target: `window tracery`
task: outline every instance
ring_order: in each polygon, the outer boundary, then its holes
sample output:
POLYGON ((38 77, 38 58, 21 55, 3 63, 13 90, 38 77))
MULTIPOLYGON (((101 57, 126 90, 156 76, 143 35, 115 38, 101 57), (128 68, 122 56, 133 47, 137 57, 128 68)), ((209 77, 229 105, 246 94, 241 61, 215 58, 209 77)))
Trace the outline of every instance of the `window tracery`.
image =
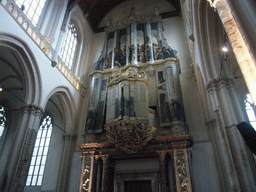
POLYGON ((43 120, 38 131, 36 140, 30 165, 27 179, 26 184, 28 186, 38 186, 42 185, 42 183, 46 161, 48 153, 50 142, 52 130, 52 119, 48 114, 43 120))
POLYGON ((21 9, 24 13, 30 20, 34 26, 36 26, 38 22, 40 16, 42 12, 44 6, 46 2, 46 0, 16 0, 15 2, 21 9))
POLYGON ((250 123, 256 131, 256 113, 254 104, 250 94, 248 94, 247 93, 246 98, 244 102, 245 102, 245 107, 250 123))
POLYGON ((68 30, 65 36, 64 45, 62 48, 61 53, 61 57, 62 59, 65 63, 67 67, 71 70, 73 65, 74 57, 77 45, 77 30, 74 24, 75 23, 70 22, 68 28, 68 30))

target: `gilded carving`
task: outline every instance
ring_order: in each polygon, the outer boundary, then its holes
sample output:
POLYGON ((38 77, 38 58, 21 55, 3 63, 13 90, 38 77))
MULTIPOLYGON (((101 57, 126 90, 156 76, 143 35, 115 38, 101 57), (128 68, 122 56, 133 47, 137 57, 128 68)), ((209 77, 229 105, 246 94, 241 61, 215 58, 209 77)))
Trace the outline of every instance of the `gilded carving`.
POLYGON ((137 67, 128 67, 126 70, 122 71, 119 69, 113 70, 112 76, 110 77, 108 81, 109 81, 108 85, 106 86, 109 86, 113 84, 118 83, 122 80, 127 79, 145 80, 146 80, 145 77, 146 79, 146 74, 143 72, 139 72, 137 67))
POLYGON ((185 151, 186 149, 182 150, 175 150, 175 163, 176 181, 177 191, 184 192, 190 192, 192 191, 191 187, 190 176, 189 171, 187 154, 185 151))
POLYGON ((147 142, 153 138, 153 134, 155 130, 155 129, 150 127, 149 122, 143 121, 139 121, 135 120, 137 121, 121 121, 113 123, 106 125, 107 137, 109 138, 110 142, 114 143, 116 146, 127 153, 136 153, 140 150, 146 145, 147 145, 147 142))
POLYGON ((91 157, 84 157, 84 168, 82 174, 82 191, 87 191, 85 192, 89 191, 90 176, 91 166, 91 157))

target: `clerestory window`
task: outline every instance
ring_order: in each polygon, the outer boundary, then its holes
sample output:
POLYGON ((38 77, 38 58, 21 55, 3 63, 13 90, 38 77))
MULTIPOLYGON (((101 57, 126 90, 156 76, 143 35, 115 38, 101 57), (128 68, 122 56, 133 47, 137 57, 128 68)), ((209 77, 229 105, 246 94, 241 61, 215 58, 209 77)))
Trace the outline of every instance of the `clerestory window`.
POLYGON ((70 22, 65 36, 64 45, 62 48, 61 53, 61 57, 66 66, 71 70, 73 65, 74 57, 77 45, 77 31, 75 25, 71 22, 70 22))
POLYGON ((52 128, 52 119, 48 114, 43 120, 38 131, 36 140, 30 165, 26 183, 26 186, 38 186, 42 185, 42 183, 47 156, 51 138, 52 128))
POLYGON ((35 27, 37 25, 39 18, 42 12, 44 6, 46 2, 46 0, 16 0, 15 2, 21 9, 28 18, 32 23, 35 27))
POLYGON ((256 110, 252 99, 250 94, 247 94, 246 97, 245 102, 245 106, 246 110, 250 123, 256 131, 256 110))

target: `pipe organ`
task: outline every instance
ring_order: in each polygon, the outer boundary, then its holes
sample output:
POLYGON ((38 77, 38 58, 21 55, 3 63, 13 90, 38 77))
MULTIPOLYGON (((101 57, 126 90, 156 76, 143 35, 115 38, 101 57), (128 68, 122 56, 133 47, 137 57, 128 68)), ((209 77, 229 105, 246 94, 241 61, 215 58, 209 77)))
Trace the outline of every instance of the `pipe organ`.
POLYGON ((129 17, 115 23, 109 22, 109 26, 105 28, 106 38, 104 48, 97 62, 93 65, 90 99, 86 121, 85 134, 85 143, 79 146, 83 151, 83 167, 80 191, 124 191, 126 180, 151 180, 151 191, 192 191, 190 175, 190 148, 192 144, 192 138, 189 134, 185 121, 181 89, 179 78, 180 70, 176 51, 167 44, 162 32, 161 18, 156 8, 151 16, 136 15, 133 7, 129 17), (132 161, 133 158, 150 165, 151 160, 159 159, 154 163, 155 169, 128 168, 124 171, 121 165, 129 158, 136 168, 137 161, 132 161), (172 178, 166 176, 166 172, 171 172, 172 178))

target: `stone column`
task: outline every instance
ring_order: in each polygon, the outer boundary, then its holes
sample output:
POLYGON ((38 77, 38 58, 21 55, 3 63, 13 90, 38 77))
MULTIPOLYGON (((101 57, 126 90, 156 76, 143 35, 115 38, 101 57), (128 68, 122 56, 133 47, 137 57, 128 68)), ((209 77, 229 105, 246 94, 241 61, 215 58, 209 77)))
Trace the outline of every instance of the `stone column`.
POLYGON ((250 93, 254 101, 254 105, 256 105, 256 62, 254 56, 253 56, 248 43, 247 44, 246 39, 244 36, 243 28, 236 20, 235 13, 232 9, 232 5, 230 1, 231 0, 207 0, 211 3, 209 4, 216 9, 222 22, 230 42, 234 53, 246 83, 250 93))
POLYGON ((225 124, 223 118, 223 117, 219 108, 221 105, 218 98, 217 87, 212 83, 214 82, 209 82, 207 86, 207 88, 212 104, 214 111, 217 124, 217 126, 215 130, 214 131, 214 136, 216 140, 217 147, 217 151, 219 155, 221 163, 221 172, 223 173, 223 177, 225 181, 225 190, 228 191, 240 191, 240 187, 238 179, 238 176, 236 171, 234 162, 230 148, 230 147, 227 135, 225 128, 225 124))
POLYGON ((67 134, 67 133, 63 135, 64 143, 62 159, 60 171, 60 176, 58 180, 58 184, 57 191, 65 191, 65 190, 67 187, 67 180, 70 169, 70 165, 72 156, 72 150, 74 146, 77 136, 76 134, 67 134))
POLYGON ((101 155, 102 160, 103 164, 102 175, 102 185, 101 192, 108 192, 109 184, 109 155, 101 155))
POLYGON ((167 181, 167 176, 166 161, 166 156, 167 152, 165 151, 160 151, 156 153, 160 154, 159 155, 160 172, 160 180, 161 188, 161 192, 169 192, 169 189, 167 181))
POLYGON ((192 192, 191 178, 190 173, 189 165, 189 161, 187 149, 174 149, 173 152, 174 164, 175 174, 176 190, 177 192, 181 192, 185 191, 188 192, 192 192))
POLYGON ((40 119, 43 113, 43 111, 41 107, 32 104, 27 106, 22 107, 21 112, 22 110, 22 115, 20 121, 19 126, 17 126, 17 130, 16 139, 14 144, 14 148, 12 152, 12 155, 10 159, 9 167, 7 175, 7 184, 6 191, 22 191, 25 186, 28 172, 33 151, 39 125, 40 119))
POLYGON ((239 123, 237 120, 236 113, 242 113, 241 111, 237 111, 238 107, 231 101, 237 97, 233 93, 233 86, 234 82, 233 79, 227 78, 223 78, 216 79, 212 84, 216 90, 218 96, 216 99, 220 104, 219 106, 218 119, 223 118, 223 126, 225 130, 228 140, 231 152, 232 152, 233 158, 234 163, 240 183, 241 191, 256 191, 256 187, 255 182, 256 182, 253 171, 251 171, 255 169, 255 165, 250 165, 250 161, 251 155, 246 154, 245 142, 235 125, 239 123))

